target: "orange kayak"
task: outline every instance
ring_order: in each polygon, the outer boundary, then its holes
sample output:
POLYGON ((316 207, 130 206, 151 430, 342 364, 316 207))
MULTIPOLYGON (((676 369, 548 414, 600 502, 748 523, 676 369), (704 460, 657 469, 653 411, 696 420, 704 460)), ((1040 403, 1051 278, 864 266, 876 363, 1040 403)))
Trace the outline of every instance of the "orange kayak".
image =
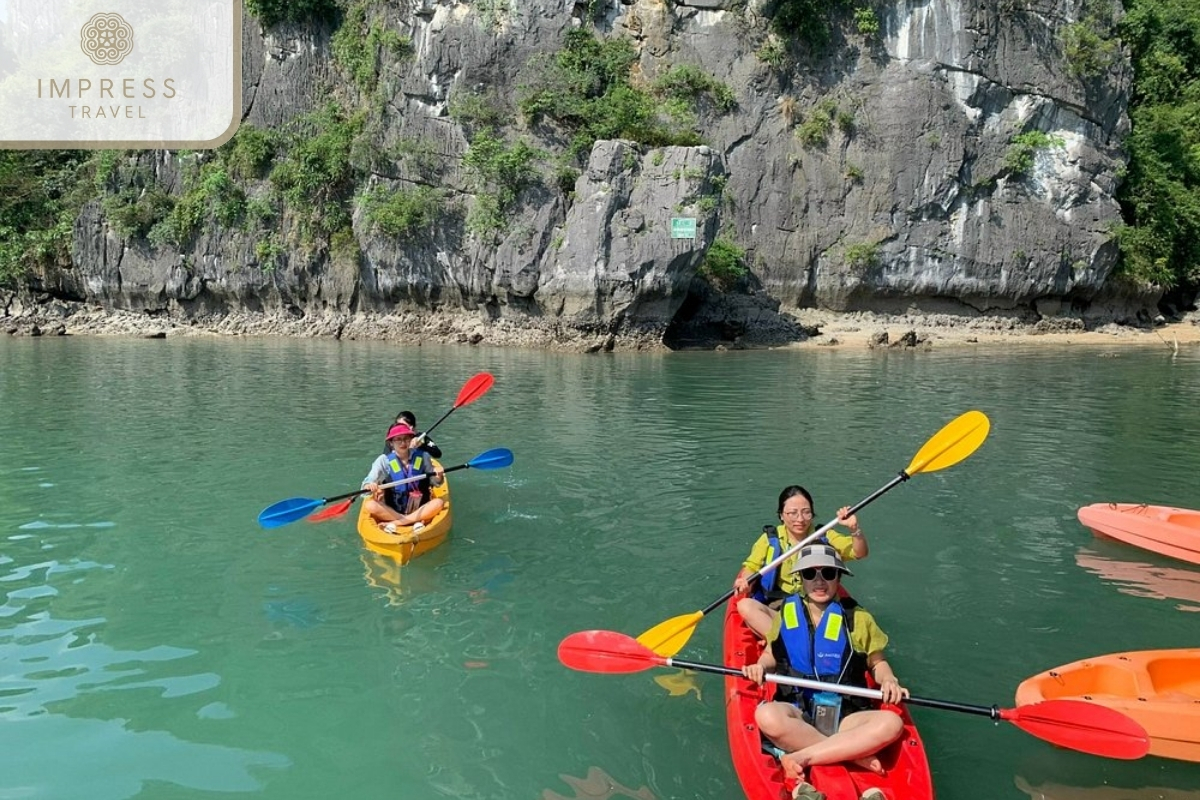
POLYGON ((386 533, 366 510, 366 503, 361 504, 357 524, 357 529, 365 545, 374 552, 394 558, 402 565, 407 564, 411 559, 437 547, 445 541, 450 531, 452 521, 448 479, 444 480, 442 484, 432 489, 432 496, 442 498, 445 502, 444 508, 422 529, 415 531, 410 527, 401 528, 395 533, 386 533))
POLYGON ((1200 512, 1188 509, 1140 504, 1099 503, 1080 508, 1077 513, 1080 522, 1098 535, 1110 538, 1166 556, 1200 565, 1200 512))
POLYGON ((1046 671, 1021 682, 1016 693, 1016 704, 1021 706, 1052 699, 1078 699, 1102 705, 1126 714, 1144 727, 1150 738, 1150 755, 1200 763, 1200 648, 1135 651, 1105 655, 1082 660, 1046 671))

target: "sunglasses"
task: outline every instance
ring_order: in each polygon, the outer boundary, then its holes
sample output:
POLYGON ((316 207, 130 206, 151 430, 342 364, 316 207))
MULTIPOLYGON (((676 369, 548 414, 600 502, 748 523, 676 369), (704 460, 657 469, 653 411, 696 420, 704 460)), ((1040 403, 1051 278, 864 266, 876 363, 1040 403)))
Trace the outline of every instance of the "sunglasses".
POLYGON ((817 567, 800 569, 800 576, 805 580, 813 580, 819 573, 822 579, 827 582, 831 582, 839 578, 840 571, 837 567, 817 567))

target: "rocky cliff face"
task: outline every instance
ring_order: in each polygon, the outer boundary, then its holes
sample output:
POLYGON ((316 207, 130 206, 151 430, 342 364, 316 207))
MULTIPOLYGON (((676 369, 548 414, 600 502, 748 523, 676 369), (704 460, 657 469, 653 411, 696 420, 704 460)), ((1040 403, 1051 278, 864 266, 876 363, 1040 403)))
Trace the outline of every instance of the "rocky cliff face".
MULTIPOLYGON (((357 189, 433 186, 450 198, 447 213, 415 236, 382 236, 354 203, 351 242, 285 248, 264 264, 262 233, 207 221, 182 247, 153 246, 143 237, 117 235, 98 202, 88 205, 75 226, 72 266, 37 275, 32 286, 69 299, 185 316, 247 311, 345 319, 369 313, 426 312, 488 324, 501 322, 558 335, 600 336, 647 343, 709 331, 775 342, 805 335, 788 314, 801 306, 888 311, 918 308, 972 315, 998 310, 1045 316, 1100 307, 1117 254, 1109 231, 1120 220, 1115 194, 1131 75, 1124 61, 1089 79, 1073 78, 1063 54, 1061 31, 1082 16, 1081 0, 905 0, 875 7, 878 33, 861 35, 850 17, 834 18, 830 45, 818 51, 769 33, 769 7, 744 0, 597 0, 573 5, 541 0, 409 0, 396 4, 369 4, 374 21, 410 38, 411 56, 383 61, 367 126, 379 148, 418 141, 426 159, 376 159, 357 176, 357 189), (503 129, 551 152, 564 144, 553 129, 518 118, 515 96, 543 55, 559 51, 567 30, 593 24, 599 37, 627 37, 636 47, 635 77, 648 81, 677 65, 693 65, 731 88, 737 105, 730 114, 702 108, 698 124, 706 146, 657 148, 599 140, 569 194, 557 189, 548 174, 526 183, 496 234, 476 236, 464 221, 480 187, 463 165, 471 132, 449 112, 457 98, 487 92, 507 116, 503 129), (725 292, 715 291, 696 272, 718 234, 745 249, 748 273, 725 292), (696 219, 695 239, 671 239, 671 218, 696 219)), ((337 97, 350 109, 367 99, 332 58, 330 29, 279 25, 265 31, 248 16, 243 37, 244 124, 273 130, 337 97)), ((162 186, 180 190, 178 156, 145 152, 137 158, 162 186)), ((299 223, 287 212, 272 224, 285 231, 299 223)), ((267 181, 248 184, 250 198, 267 193, 267 181)))

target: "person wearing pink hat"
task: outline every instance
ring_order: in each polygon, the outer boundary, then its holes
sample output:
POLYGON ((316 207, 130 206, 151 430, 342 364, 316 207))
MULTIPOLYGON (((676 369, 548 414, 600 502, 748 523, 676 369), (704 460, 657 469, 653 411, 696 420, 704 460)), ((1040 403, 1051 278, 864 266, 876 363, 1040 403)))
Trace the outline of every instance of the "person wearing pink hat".
POLYGON ((370 493, 364 504, 367 511, 387 532, 394 532, 397 528, 409 526, 422 526, 434 517, 444 506, 442 498, 432 498, 431 488, 444 482, 444 471, 427 452, 414 447, 416 431, 407 423, 398 423, 389 429, 386 439, 390 451, 378 456, 361 486, 370 493), (384 490, 381 485, 415 477, 422 476, 418 480, 384 490))
MULTIPOLYGON (((416 446, 436 459, 441 459, 443 455, 441 448, 423 432, 418 431, 414 442, 416 446)), ((394 420, 393 425, 405 424, 417 431, 417 424, 415 414, 407 409, 398 413, 394 420)), ((385 455, 390 454, 391 448, 386 443, 383 451, 385 455)))

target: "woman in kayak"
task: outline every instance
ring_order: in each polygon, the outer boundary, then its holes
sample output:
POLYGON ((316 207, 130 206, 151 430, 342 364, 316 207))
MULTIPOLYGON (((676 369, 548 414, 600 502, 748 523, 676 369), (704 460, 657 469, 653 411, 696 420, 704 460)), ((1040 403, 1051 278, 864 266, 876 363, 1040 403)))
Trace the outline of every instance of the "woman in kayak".
MULTIPOLYGON (((767 571, 754 587, 750 585, 749 578, 784 552, 805 539, 813 532, 814 508, 811 494, 802 486, 792 485, 784 488, 779 497, 777 514, 782 523, 776 527, 764 526, 764 531, 753 547, 734 583, 735 592, 744 597, 738 603, 738 611, 749 627, 765 640, 777 620, 777 609, 783 598, 800 591, 799 579, 794 574, 795 554, 787 558, 777 568, 767 571)), ((838 519, 849 528, 849 535, 832 530, 825 534, 824 540, 833 547, 844 561, 865 558, 870 551, 855 514, 851 515, 847 506, 838 511, 838 519)))
MULTIPOLYGON (((429 438, 423 433, 418 430, 414 444, 436 459, 442 458, 442 450, 429 438)), ((406 424, 417 432, 417 424, 415 414, 407 409, 398 413, 392 425, 406 424)), ((390 454, 391 448, 385 444, 384 455, 390 454)))
MULTIPOLYGON (((851 574, 833 547, 822 543, 804 546, 793 570, 801 577, 803 594, 789 595, 781 606, 779 629, 756 663, 743 667, 743 675, 761 685, 767 672, 845 685, 865 686, 868 671, 882 690, 884 703, 898 703, 907 695, 884 656, 888 638, 869 613, 848 597, 839 598, 841 574, 851 574)), ((903 722, 898 714, 873 707, 871 701, 840 694, 799 689, 780 685, 774 701, 758 706, 754 717, 762 733, 782 752, 779 760, 787 773, 801 781, 793 797, 814 800, 824 796, 804 780, 807 767, 849 761, 879 773, 883 766, 875 754, 903 735, 903 722)), ((883 800, 881 790, 871 789, 862 800, 883 800)))
POLYGON ((444 479, 443 469, 423 450, 414 448, 415 431, 408 424, 397 424, 390 428, 386 439, 390 452, 377 457, 361 486, 371 492, 364 504, 367 511, 387 532, 394 532, 395 528, 423 524, 434 517, 445 506, 441 498, 432 498, 431 487, 441 485, 444 479), (403 480, 421 475, 417 480, 387 490, 380 485, 403 480))

